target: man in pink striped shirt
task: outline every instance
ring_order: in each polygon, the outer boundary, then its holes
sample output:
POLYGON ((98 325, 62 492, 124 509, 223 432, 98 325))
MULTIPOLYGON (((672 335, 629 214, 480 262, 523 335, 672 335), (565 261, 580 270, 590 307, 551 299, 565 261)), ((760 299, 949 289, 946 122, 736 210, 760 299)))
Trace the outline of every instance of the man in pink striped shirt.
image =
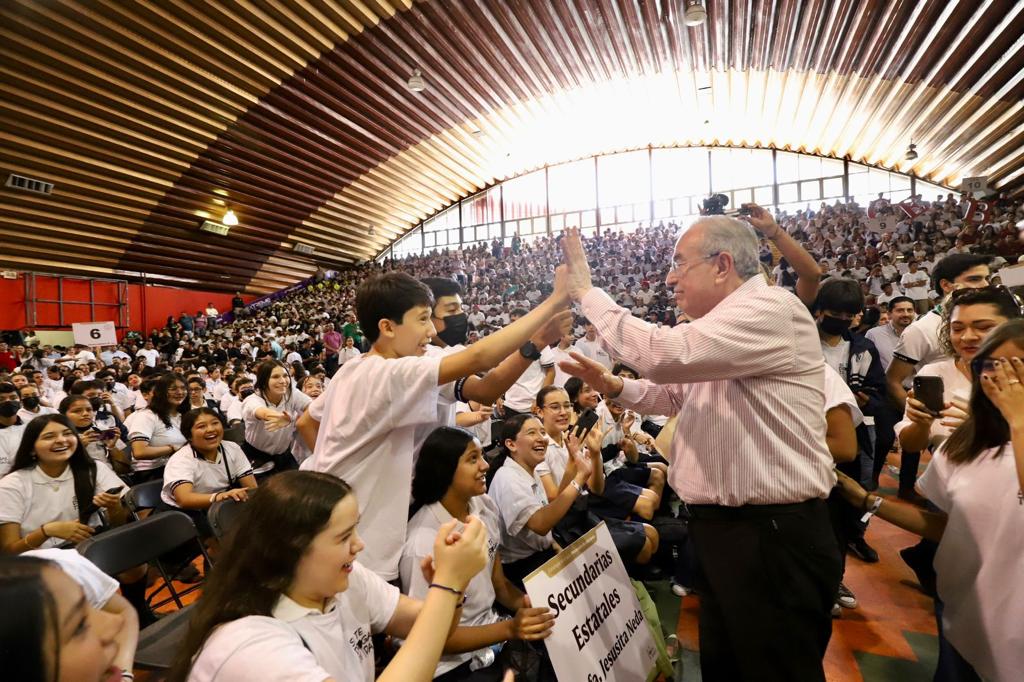
MULTIPOLYGON (((722 215, 700 218, 678 239, 666 283, 692 322, 667 329, 636 318, 591 284, 589 267, 577 229, 568 231, 563 242, 570 273, 570 292, 612 356, 637 369, 647 379, 633 380, 615 377, 601 365, 573 352, 574 363, 562 362, 563 369, 640 414, 679 415, 671 451, 670 483, 685 503, 702 576, 699 582, 701 669, 704 680, 825 680, 821 662, 831 634, 831 611, 841 573, 840 555, 824 501, 836 481, 825 439, 824 365, 817 328, 805 305, 789 291, 768 285, 758 268, 758 240, 748 224, 722 215)), ((777 227, 768 212, 755 207, 752 222, 770 236, 777 227)))

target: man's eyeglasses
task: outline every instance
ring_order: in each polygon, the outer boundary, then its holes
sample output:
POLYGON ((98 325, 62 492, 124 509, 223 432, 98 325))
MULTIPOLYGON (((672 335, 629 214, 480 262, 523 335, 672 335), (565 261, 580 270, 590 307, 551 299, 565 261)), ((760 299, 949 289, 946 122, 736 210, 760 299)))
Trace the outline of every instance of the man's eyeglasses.
POLYGON ((681 260, 674 258, 672 262, 672 271, 681 276, 685 273, 681 271, 685 268, 687 272, 691 267, 699 262, 703 262, 715 258, 722 253, 718 251, 692 260, 681 260))

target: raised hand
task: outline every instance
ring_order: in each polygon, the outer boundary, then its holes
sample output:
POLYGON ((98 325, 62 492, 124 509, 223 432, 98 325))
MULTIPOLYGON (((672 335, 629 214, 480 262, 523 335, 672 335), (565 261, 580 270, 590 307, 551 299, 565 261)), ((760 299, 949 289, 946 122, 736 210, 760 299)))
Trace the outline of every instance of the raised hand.
POLYGON ((614 398, 621 392, 623 384, 621 379, 611 374, 605 366, 576 352, 570 351, 569 355, 574 361, 561 361, 559 365, 563 371, 571 375, 582 379, 585 383, 598 392, 614 398))
POLYGON ((981 376, 983 391, 1010 425, 1024 425, 1024 360, 1018 357, 995 359, 995 367, 990 371, 986 370, 981 376))
POLYGON ((470 515, 461 532, 460 538, 449 544, 449 537, 458 522, 454 519, 440 527, 434 546, 435 581, 458 590, 464 590, 472 578, 485 567, 488 559, 487 542, 487 530, 478 517, 470 515))
POLYGON ((754 203, 746 203, 741 206, 750 209, 750 215, 746 217, 746 220, 767 239, 773 239, 781 229, 769 211, 754 203))
POLYGON ((264 419, 265 427, 268 432, 274 432, 288 427, 291 423, 291 416, 286 412, 281 412, 268 409, 264 419))
POLYGON ((568 270, 568 292, 573 301, 578 301, 593 287, 590 269, 582 243, 579 228, 569 228, 564 231, 562 241, 563 252, 568 270))
POLYGON ((568 333, 571 328, 573 317, 571 310, 565 310, 558 313, 549 320, 534 336, 531 340, 535 345, 539 349, 552 345, 558 342, 564 334, 568 333))
POLYGON ((907 418, 914 423, 930 428, 936 416, 921 402, 915 398, 913 390, 908 390, 908 397, 906 402, 905 411, 907 418))

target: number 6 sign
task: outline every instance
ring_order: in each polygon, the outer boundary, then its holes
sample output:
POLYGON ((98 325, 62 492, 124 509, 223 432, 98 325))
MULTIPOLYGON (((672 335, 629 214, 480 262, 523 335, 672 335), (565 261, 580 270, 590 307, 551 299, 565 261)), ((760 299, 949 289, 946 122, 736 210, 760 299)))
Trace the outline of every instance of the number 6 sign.
POLYGON ((75 343, 90 346, 104 346, 117 344, 116 331, 114 322, 100 322, 72 323, 72 329, 75 343))

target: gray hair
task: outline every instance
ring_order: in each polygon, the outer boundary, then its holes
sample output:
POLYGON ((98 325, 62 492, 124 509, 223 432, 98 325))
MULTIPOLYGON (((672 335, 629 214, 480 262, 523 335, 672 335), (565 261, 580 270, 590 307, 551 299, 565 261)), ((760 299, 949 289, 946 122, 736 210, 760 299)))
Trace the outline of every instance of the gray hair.
POLYGON ((732 255, 736 273, 744 281, 760 273, 759 249, 758 240, 753 230, 747 223, 732 217, 719 215, 704 217, 697 222, 704 227, 702 250, 705 255, 727 252, 732 255))

